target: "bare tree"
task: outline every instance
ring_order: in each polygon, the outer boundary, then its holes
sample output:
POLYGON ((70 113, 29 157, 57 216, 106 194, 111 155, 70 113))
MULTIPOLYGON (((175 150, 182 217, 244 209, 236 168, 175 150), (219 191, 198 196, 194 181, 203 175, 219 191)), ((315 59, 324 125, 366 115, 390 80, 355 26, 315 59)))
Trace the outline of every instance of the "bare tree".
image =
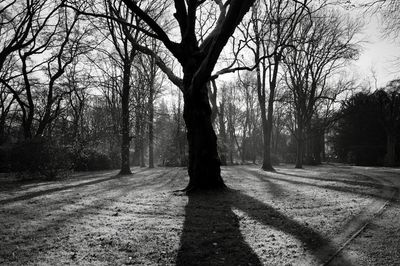
POLYGON ((27 0, 21 1, 9 0, 1 1, 0 10, 0 34, 2 37, 0 41, 0 70, 2 70, 4 62, 7 60, 7 57, 18 51, 31 46, 48 27, 62 3, 65 1, 56 1, 56 2, 45 0, 27 0))
POLYGON ((145 47, 137 46, 138 50, 154 56, 160 68, 164 71, 174 84, 181 88, 184 95, 184 117, 187 128, 187 135, 189 146, 189 166, 188 171, 190 179, 185 191, 190 191, 198 189, 223 188, 225 186, 220 174, 220 161, 217 150, 217 142, 215 133, 212 126, 211 117, 211 110, 208 97, 207 83, 211 76, 214 67, 222 50, 235 29, 254 1, 215 1, 219 8, 220 13, 212 29, 204 40, 200 42, 196 35, 196 13, 205 1, 191 1, 187 2, 180 0, 174 0, 175 11, 174 16, 179 27, 180 35, 180 42, 173 41, 159 23, 142 9, 138 3, 130 0, 123 0, 127 7, 140 18, 151 29, 140 28, 146 34, 161 41, 182 66, 183 74, 183 80, 177 77, 153 51, 145 47))
POLYGON ((265 0, 260 0, 252 7, 251 28, 243 31, 246 34, 250 34, 250 40, 248 45, 254 57, 255 68, 257 73, 257 89, 258 99, 261 110, 261 117, 263 133, 263 159, 262 170, 273 171, 274 169, 271 163, 271 141, 273 122, 274 103, 278 82, 278 77, 284 52, 293 45, 293 35, 299 24, 303 19, 309 15, 309 6, 311 0, 296 1, 288 0, 271 1, 265 0))
MULTIPOLYGON (((111 40, 116 51, 116 54, 122 63, 121 62, 122 79, 121 102, 121 126, 122 124, 121 133, 122 138, 121 141, 121 164, 120 175, 131 174, 129 154, 130 154, 130 119, 129 115, 130 85, 132 74, 132 64, 137 53, 136 49, 132 47, 131 43, 128 38, 128 36, 136 40, 139 36, 139 32, 134 29, 128 30, 110 18, 106 20, 106 21, 111 40)), ((104 5, 110 16, 115 17, 117 12, 124 13, 126 20, 132 24, 136 22, 136 17, 127 9, 123 9, 122 5, 114 6, 109 1, 104 1, 104 5)), ((118 62, 119 60, 114 60, 118 62)))
MULTIPOLYGON (((7 130, 7 120, 9 119, 9 115, 12 109, 15 105, 16 99, 14 95, 10 93, 7 87, 0 83, 0 144, 6 141, 8 135, 7 130)), ((7 79, 15 70, 18 66, 16 60, 13 56, 9 56, 3 64, 3 69, 0 71, 1 79, 7 79)))
MULTIPOLYGON (((155 100, 161 89, 162 79, 158 78, 159 74, 159 70, 157 66, 153 57, 146 55, 138 55, 137 69, 138 73, 142 78, 143 84, 145 88, 143 88, 147 95, 142 95, 141 98, 146 99, 147 97, 147 103, 143 103, 141 107, 147 111, 146 113, 147 117, 146 119, 141 119, 147 124, 148 136, 148 156, 149 168, 154 168, 154 104, 155 100)), ((146 45, 153 51, 159 54, 160 44, 154 39, 152 39, 147 41, 150 44, 146 45)), ((142 127, 144 126, 142 123, 142 127)))
POLYGON ((397 38, 399 37, 400 29, 400 17, 399 13, 400 9, 400 2, 396 0, 370 0, 366 1, 363 1, 363 3, 358 3, 355 1, 346 1, 345 4, 346 6, 357 7, 361 7, 365 9, 367 14, 370 13, 374 13, 380 15, 382 22, 385 34, 392 37, 397 38))
POLYGON ((296 40, 293 47, 285 56, 286 83, 291 92, 291 100, 294 108, 295 126, 293 132, 296 138, 297 144, 296 168, 302 168, 304 152, 305 131, 309 126, 316 109, 318 101, 328 98, 327 91, 329 87, 325 85, 328 79, 335 71, 344 65, 347 61, 356 57, 358 53, 354 38, 360 28, 358 23, 335 12, 330 10, 314 13, 308 21, 303 21, 296 32, 296 40))
MULTIPOLYGON (((15 31, 9 31, 10 34, 14 34, 10 41, 4 50, 11 49, 18 55, 18 59, 20 66, 19 72, 5 78, 0 78, 0 82, 13 94, 19 106, 22 113, 22 124, 24 131, 24 137, 27 139, 34 137, 43 135, 47 127, 59 115, 60 111, 61 102, 67 92, 62 90, 57 82, 63 75, 68 65, 80 54, 87 52, 83 40, 88 32, 79 28, 80 20, 78 15, 64 8, 60 8, 60 3, 47 3, 43 1, 35 9, 36 14, 32 19, 35 21, 26 25, 22 23, 15 25, 11 22, 15 31), (24 39, 29 40, 22 45, 9 45, 15 41, 19 33, 18 29, 27 27, 31 27, 24 39), (35 73, 44 71, 44 76, 35 73), (17 83, 13 82, 17 79, 22 79, 17 83), (37 123, 33 129, 36 118, 37 123), (41 104, 37 101, 45 101, 41 104)), ((29 0, 24 6, 23 12, 27 12, 31 18, 30 7, 29 0)), ((16 6, 14 12, 18 14, 20 6, 16 6)))

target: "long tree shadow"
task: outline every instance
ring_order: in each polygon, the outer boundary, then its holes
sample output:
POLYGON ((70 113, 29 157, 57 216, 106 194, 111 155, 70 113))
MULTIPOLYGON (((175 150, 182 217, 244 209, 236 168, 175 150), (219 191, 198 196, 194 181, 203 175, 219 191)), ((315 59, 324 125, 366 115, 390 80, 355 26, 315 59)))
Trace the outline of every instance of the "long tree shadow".
POLYGON ((356 186, 365 186, 374 188, 389 187, 375 182, 370 182, 370 181, 374 181, 374 179, 368 176, 356 173, 354 174, 357 176, 369 181, 365 181, 354 180, 354 176, 353 176, 346 174, 346 177, 328 178, 315 177, 311 176, 295 174, 285 173, 286 172, 277 171, 276 173, 281 175, 290 176, 298 178, 305 179, 320 181, 327 182, 339 182, 345 184, 356 186))
MULTIPOLYGON (((85 179, 79 180, 79 183, 66 185, 61 183, 55 187, 27 193, 22 195, 0 200, 0 204, 6 204, 26 200, 32 199, 38 197, 68 190, 81 188, 83 187, 105 183, 109 181, 121 180, 125 176, 106 174, 108 176, 102 177, 105 175, 97 175, 86 177, 85 179)), ((144 172, 148 171, 147 168, 134 173, 137 175, 132 175, 132 180, 136 181, 138 182, 131 182, 128 185, 125 179, 121 187, 129 185, 135 187, 139 187, 147 185, 155 185, 158 181, 154 177, 161 177, 171 171, 167 171, 161 170, 158 172, 154 172, 154 175, 148 175, 152 179, 143 181, 138 175, 144 172)), ((115 188, 115 184, 112 184, 108 187, 115 188)))
POLYGON ((365 189, 375 188, 375 189, 390 191, 394 190, 394 187, 392 186, 385 185, 381 183, 357 182, 346 182, 341 179, 322 179, 311 177, 311 178, 304 176, 297 175, 280 172, 275 172, 281 176, 266 175, 259 173, 256 169, 250 170, 244 169, 245 172, 248 172, 258 176, 262 180, 269 182, 272 180, 289 183, 294 185, 307 186, 330 190, 334 191, 371 197, 379 199, 388 200, 388 195, 380 193, 366 192, 365 189), (329 181, 347 184, 350 186, 344 186, 312 183, 303 181, 285 178, 285 176, 291 177, 295 177, 297 179, 310 179, 312 180, 329 182, 329 181))
MULTIPOLYGON (((239 191, 230 189, 223 193, 214 194, 210 193, 189 195, 189 201, 185 209, 186 215, 176 265, 264 265, 266 262, 261 262, 257 255, 245 241, 240 231, 238 219, 232 209, 235 208, 241 210, 253 219, 262 224, 290 235, 303 243, 304 248, 312 254, 317 264, 323 263, 337 248, 328 240, 312 229, 288 217, 270 206, 239 191)), ((344 260, 347 265, 352 265, 344 260)))
MULTIPOLYGON (((105 184, 94 191, 90 191, 90 198, 81 203, 80 196, 73 194, 68 194, 68 202, 59 198, 50 200, 49 198, 47 202, 51 207, 51 209, 42 210, 39 215, 35 217, 35 221, 39 222, 37 226, 34 226, 28 230, 20 233, 17 240, 11 240, 7 242, 7 248, 0 250, 0 258, 3 256, 6 262, 17 262, 24 265, 37 260, 44 250, 56 249, 53 243, 61 243, 71 248, 68 238, 60 239, 60 241, 54 241, 54 238, 58 238, 61 231, 69 230, 69 227, 79 225, 81 221, 91 216, 96 220, 103 219, 111 222, 117 219, 121 211, 121 215, 130 211, 117 204, 124 202, 121 199, 136 189, 143 187, 158 187, 161 179, 166 181, 161 183, 176 182, 179 177, 176 170, 169 170, 161 169, 158 171, 153 171, 151 175, 143 176, 132 182, 132 178, 120 180, 114 176, 106 178, 114 181, 111 183, 105 184), (27 249, 28 246, 30 251, 19 257, 19 253, 27 249), (61 213, 53 211, 58 209, 63 210, 61 213), (64 208, 67 206, 73 206, 69 210, 64 208), (23 246, 18 247, 23 241, 23 246), (36 241, 38 244, 31 244, 36 241), (118 209, 113 207, 118 205, 118 209), (166 174, 168 177, 163 178, 166 174)), ((103 255, 108 264, 113 265, 118 255, 110 254, 111 250, 105 250, 103 255)), ((107 237, 103 231, 101 239, 85 239, 91 243, 100 244, 101 248, 107 248, 107 245, 101 246, 102 243, 107 243, 107 237)), ((34 209, 30 209, 24 213, 29 216, 34 216, 38 210, 34 209)), ((20 219, 19 224, 25 222, 29 227, 29 221, 20 219)), ((74 264, 76 258, 70 258, 70 263, 74 264)), ((104 182, 104 179, 98 179, 96 184, 104 182)), ((88 183, 88 181, 80 185, 83 189, 88 183)), ((124 243, 117 241, 118 245, 124 247, 124 243)), ((46 190, 46 193, 53 193, 53 190, 50 191, 46 190)), ((73 243, 72 246, 79 245, 79 243, 73 243)), ((136 215, 138 213, 134 212, 130 214, 136 215)), ((79 186, 74 186, 74 188, 79 188, 79 186)), ((88 222, 91 222, 90 217, 88 222)))
POLYGON ((224 192, 216 194, 211 193, 190 195, 185 210, 186 214, 176 264, 177 265, 263 265, 255 253, 245 241, 240 231, 238 218, 232 210, 232 197, 233 192, 224 192))

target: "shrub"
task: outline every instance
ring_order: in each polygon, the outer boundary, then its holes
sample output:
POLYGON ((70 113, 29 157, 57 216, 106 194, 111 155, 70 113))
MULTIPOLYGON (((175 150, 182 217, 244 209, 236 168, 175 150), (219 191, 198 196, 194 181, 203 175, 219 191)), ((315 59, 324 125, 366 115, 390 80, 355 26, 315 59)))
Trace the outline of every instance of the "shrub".
POLYGON ((67 174, 72 167, 71 159, 66 148, 41 138, 37 139, 31 140, 15 144, 10 149, 8 158, 10 170, 17 173, 17 176, 22 179, 35 179, 39 178, 54 179, 62 175, 67 174))
POLYGON ((74 159, 74 170, 81 171, 107 170, 112 168, 112 161, 110 157, 106 154, 102 152, 98 151, 94 149, 85 149, 75 154, 74 159))

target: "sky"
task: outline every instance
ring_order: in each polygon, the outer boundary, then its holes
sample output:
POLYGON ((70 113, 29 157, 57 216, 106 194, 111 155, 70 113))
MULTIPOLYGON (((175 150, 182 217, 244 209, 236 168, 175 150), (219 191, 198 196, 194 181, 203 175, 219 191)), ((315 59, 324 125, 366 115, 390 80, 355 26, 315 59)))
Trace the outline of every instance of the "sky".
MULTIPOLYGON (((397 41, 384 36, 383 31, 383 26, 380 20, 379 14, 367 13, 366 14, 365 9, 355 8, 343 12, 347 12, 356 19, 362 18, 361 19, 364 24, 364 26, 357 39, 360 40, 360 54, 358 60, 351 62, 347 67, 348 71, 351 75, 350 79, 353 78, 357 81, 356 84, 360 84, 365 85, 362 87, 369 87, 372 91, 383 87, 390 81, 397 78, 400 78, 400 35, 397 41)), ((230 81, 235 78, 237 74, 228 74, 220 76, 219 80, 224 81, 230 81)), ((216 70, 223 68, 217 66, 216 70)), ((356 0, 361 4, 362 0, 356 0)))
POLYGON ((363 16, 365 23, 364 29, 360 37, 364 40, 361 44, 361 53, 359 59, 355 62, 354 62, 350 68, 354 74, 362 80, 368 81, 371 83, 372 89, 380 88, 386 85, 389 81, 400 77, 400 37, 397 41, 383 36, 383 28, 378 14, 373 15, 357 12, 359 11, 354 11, 354 16, 363 16), (398 59, 396 64, 396 58, 398 59))

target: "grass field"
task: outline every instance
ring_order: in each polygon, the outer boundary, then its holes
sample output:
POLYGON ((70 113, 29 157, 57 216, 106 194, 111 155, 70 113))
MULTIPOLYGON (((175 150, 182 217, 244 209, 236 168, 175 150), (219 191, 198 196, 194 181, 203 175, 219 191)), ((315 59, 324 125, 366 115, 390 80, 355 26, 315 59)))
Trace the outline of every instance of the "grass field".
MULTIPOLYGON (((118 177, 116 171, 77 173, 68 179, 44 182, 19 182, 4 174, 0 180, 0 264, 7 265, 219 265, 319 265, 325 263, 338 248, 366 222, 376 219, 375 214, 389 198, 396 196, 393 186, 388 178, 399 178, 399 171, 334 165, 325 165, 318 167, 308 167, 304 170, 293 169, 293 166, 280 166, 275 173, 262 172, 258 166, 243 166, 223 167, 222 174, 230 190, 222 193, 204 193, 187 196, 173 191, 184 187, 187 182, 187 171, 182 168, 133 168, 134 175, 118 177)), ((374 261, 362 254, 370 252, 365 242, 372 239, 361 235, 348 250, 340 253, 331 264, 356 265, 360 262, 379 266, 379 260, 374 261)))

